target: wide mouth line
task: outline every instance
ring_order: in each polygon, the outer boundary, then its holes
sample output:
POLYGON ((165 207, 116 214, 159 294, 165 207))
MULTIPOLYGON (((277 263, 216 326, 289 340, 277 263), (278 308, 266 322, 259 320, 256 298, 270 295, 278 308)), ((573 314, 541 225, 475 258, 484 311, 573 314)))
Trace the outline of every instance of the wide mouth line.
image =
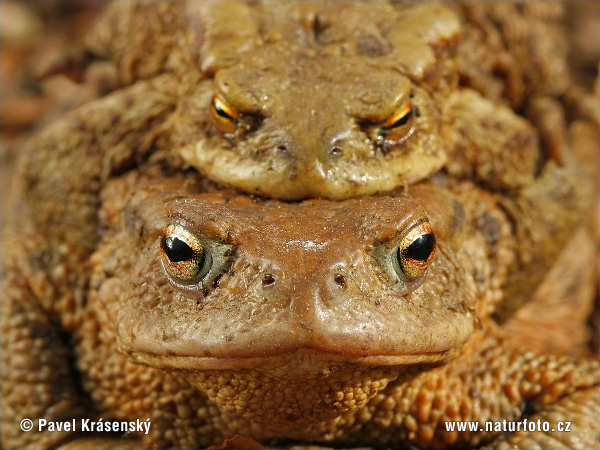
POLYGON ((373 355, 363 356, 321 351, 311 348, 301 348, 292 351, 273 353, 261 355, 239 356, 230 357, 163 354, 141 351, 130 351, 132 357, 141 362, 154 366, 167 368, 197 370, 211 370, 245 368, 268 367, 273 363, 286 359, 292 359, 296 357, 300 360, 304 360, 308 357, 317 365, 333 365, 342 363, 369 366, 393 366, 412 365, 441 362, 454 356, 455 350, 451 349, 433 352, 422 352, 409 354, 391 355, 373 355))

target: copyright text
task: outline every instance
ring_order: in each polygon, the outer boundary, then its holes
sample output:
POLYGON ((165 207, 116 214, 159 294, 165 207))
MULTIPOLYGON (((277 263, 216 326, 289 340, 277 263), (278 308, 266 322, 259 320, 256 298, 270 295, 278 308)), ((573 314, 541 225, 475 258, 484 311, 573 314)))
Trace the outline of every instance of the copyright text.
POLYGON ((38 419, 36 428, 33 421, 26 418, 21 421, 20 426, 23 431, 27 432, 31 431, 35 428, 37 431, 58 432, 62 431, 71 432, 77 431, 84 432, 127 432, 132 433, 134 432, 148 434, 150 430, 151 423, 149 418, 144 421, 137 419, 134 421, 105 421, 102 419, 95 420, 89 419, 72 419, 68 421, 48 421, 42 418, 38 419))

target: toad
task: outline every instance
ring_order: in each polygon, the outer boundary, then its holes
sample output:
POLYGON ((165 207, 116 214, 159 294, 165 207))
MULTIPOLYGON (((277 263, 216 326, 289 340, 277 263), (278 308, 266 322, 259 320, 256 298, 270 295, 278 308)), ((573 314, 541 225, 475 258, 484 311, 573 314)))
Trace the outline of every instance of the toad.
POLYGON ((376 196, 342 201, 312 200, 295 203, 261 200, 221 191, 208 193, 196 176, 147 177, 134 172, 110 182, 102 195, 102 239, 90 260, 89 304, 56 313, 73 316, 73 332, 67 337, 43 308, 44 297, 52 294, 43 271, 36 270, 35 239, 4 243, 5 278, 9 283, 2 301, 3 389, 2 435, 4 448, 46 448, 63 444, 65 448, 86 448, 103 444, 111 448, 196 448, 214 444, 235 433, 266 443, 297 441, 328 444, 431 448, 490 446, 494 448, 593 448, 598 445, 598 361, 529 353, 507 342, 489 316, 498 300, 515 251, 509 220, 490 195, 470 185, 447 187, 422 183, 394 196, 376 196), (83 417, 119 421, 150 420, 152 424, 148 435, 121 437, 80 435, 69 432, 24 433, 17 428, 22 416, 51 421, 83 417), (462 432, 446 428, 451 421, 513 421, 549 421, 553 430, 560 421, 569 421, 571 432, 462 432), (33 261, 23 261, 24 247, 33 261))
POLYGON ((530 97, 559 96, 568 86, 565 45, 556 19, 560 17, 561 6, 453 5, 383 2, 252 2, 181 2, 151 5, 129 2, 112 4, 87 38, 87 49, 95 55, 113 61, 124 85, 160 77, 145 90, 167 92, 175 104, 167 124, 171 148, 192 166, 213 180, 262 196, 293 200, 316 197, 337 199, 389 191, 401 185, 415 183, 445 168, 454 176, 469 177, 494 190, 514 189, 533 182, 540 156, 537 133, 507 108, 500 107, 503 98, 521 109, 530 97), (472 142, 479 158, 463 158, 464 149, 455 142, 471 139, 467 129, 484 129, 488 139, 472 142), (473 86, 491 100, 463 86, 473 86))

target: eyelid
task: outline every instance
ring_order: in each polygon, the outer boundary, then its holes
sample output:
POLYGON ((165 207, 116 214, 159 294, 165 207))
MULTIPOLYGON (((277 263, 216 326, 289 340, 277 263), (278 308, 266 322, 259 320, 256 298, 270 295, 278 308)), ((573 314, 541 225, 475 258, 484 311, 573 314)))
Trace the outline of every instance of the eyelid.
MULTIPOLYGON (((406 210, 400 217, 387 219, 385 222, 378 221, 375 238, 376 245, 394 245, 408 232, 424 222, 429 222, 428 217, 422 205, 417 203, 411 205, 412 210, 406 210)), ((402 211, 397 212, 402 213, 402 211)))

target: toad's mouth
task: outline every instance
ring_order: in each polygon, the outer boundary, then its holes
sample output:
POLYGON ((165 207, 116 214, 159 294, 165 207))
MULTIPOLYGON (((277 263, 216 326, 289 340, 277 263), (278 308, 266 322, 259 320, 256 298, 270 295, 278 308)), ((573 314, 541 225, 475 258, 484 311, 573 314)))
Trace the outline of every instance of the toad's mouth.
POLYGON ((142 351, 129 351, 130 355, 136 362, 154 367, 168 369, 195 370, 228 370, 268 368, 271 373, 281 367, 285 372, 291 369, 297 372, 302 371, 312 372, 316 370, 327 369, 344 365, 377 366, 407 366, 440 363, 454 358, 458 353, 460 349, 450 349, 438 352, 391 355, 353 355, 338 353, 326 352, 313 348, 300 348, 292 351, 257 355, 250 355, 246 357, 224 357, 204 356, 168 354, 161 354, 142 351))

